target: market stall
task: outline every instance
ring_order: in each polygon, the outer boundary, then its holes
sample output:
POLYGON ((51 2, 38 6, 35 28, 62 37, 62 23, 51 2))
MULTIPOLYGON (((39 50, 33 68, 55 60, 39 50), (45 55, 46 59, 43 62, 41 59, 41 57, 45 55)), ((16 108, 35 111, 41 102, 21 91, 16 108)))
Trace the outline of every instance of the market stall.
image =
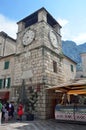
POLYGON ((86 122, 86 80, 81 81, 79 80, 80 81, 76 80, 78 81, 74 81, 71 83, 65 83, 58 86, 55 86, 49 89, 52 89, 59 94, 60 93, 62 93, 61 101, 58 105, 58 102, 55 108, 55 119, 62 120, 68 120, 77 121, 86 122))

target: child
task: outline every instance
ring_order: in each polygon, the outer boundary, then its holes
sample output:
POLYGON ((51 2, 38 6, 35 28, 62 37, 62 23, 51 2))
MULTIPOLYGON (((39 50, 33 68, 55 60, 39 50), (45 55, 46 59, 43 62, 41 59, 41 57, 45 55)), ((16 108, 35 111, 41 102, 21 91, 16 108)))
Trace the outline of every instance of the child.
POLYGON ((19 104, 18 109, 18 118, 21 122, 22 120, 22 116, 24 112, 23 113, 23 108, 22 104, 19 104))

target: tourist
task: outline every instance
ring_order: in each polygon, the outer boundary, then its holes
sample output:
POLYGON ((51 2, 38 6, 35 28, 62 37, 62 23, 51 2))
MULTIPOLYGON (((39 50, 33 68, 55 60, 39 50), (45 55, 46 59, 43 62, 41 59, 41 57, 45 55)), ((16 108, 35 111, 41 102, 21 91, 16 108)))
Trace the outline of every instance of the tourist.
POLYGON ((18 116, 18 120, 22 121, 22 116, 24 112, 23 111, 23 105, 20 103, 18 107, 18 111, 17 112, 18 116))
POLYGON ((4 121, 4 117, 6 104, 4 104, 6 103, 2 104, 2 118, 4 121))
POLYGON ((8 122, 9 116, 8 111, 9 110, 5 109, 5 115, 4 113, 5 123, 8 122))
POLYGON ((2 104, 0 100, 0 124, 1 126, 1 122, 2 114, 2 104))
POLYGON ((14 112, 14 107, 12 102, 10 102, 9 105, 9 119, 12 119, 14 115, 13 116, 14 112))

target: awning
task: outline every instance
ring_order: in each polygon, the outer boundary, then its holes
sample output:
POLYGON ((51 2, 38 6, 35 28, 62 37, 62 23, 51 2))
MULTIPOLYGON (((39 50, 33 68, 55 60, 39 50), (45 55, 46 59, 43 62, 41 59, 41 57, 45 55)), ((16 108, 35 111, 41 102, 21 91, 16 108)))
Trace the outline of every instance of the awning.
POLYGON ((49 88, 46 89, 50 90, 55 90, 56 92, 60 92, 70 94, 70 95, 73 94, 86 94, 86 79, 84 80, 75 80, 71 82, 64 83, 56 86, 53 86, 49 88))
POLYGON ((84 89, 80 90, 72 90, 68 91, 67 95, 68 94, 70 95, 75 94, 86 94, 86 90, 82 90, 84 89))
POLYGON ((0 92, 0 99, 7 99, 8 101, 9 97, 9 91, 4 91, 6 92, 0 92))

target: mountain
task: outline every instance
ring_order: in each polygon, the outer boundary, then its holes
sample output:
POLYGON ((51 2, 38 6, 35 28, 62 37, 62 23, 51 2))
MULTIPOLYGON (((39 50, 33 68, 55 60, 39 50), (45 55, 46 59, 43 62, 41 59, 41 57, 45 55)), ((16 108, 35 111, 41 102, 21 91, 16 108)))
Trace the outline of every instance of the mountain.
POLYGON ((80 45, 78 45, 78 49, 79 53, 84 53, 85 52, 86 54, 86 43, 80 45))
POLYGON ((69 40, 65 41, 62 41, 62 46, 63 54, 67 56, 73 60, 78 63, 81 63, 81 60, 80 53, 82 53, 86 52, 86 43, 80 44, 82 45, 77 45, 75 42, 71 41, 67 41, 69 40))

